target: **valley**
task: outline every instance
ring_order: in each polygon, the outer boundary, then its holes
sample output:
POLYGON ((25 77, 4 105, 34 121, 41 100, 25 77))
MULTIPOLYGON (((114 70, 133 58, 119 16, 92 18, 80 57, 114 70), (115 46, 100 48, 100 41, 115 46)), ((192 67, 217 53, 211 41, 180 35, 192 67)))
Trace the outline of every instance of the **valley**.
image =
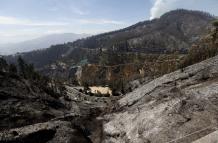
POLYGON ((159 18, 138 23, 134 25, 120 30, 97 35, 78 40, 74 42, 51 46, 50 48, 0 57, 0 143, 212 143, 217 142, 218 115, 218 25, 215 17, 205 12, 181 9, 168 12, 159 18))

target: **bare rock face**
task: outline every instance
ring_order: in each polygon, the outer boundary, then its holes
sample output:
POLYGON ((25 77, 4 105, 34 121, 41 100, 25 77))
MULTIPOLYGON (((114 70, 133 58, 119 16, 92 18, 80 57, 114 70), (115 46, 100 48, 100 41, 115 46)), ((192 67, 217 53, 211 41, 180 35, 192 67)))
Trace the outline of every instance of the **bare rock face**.
POLYGON ((199 139, 217 130, 218 122, 218 56, 213 58, 192 66, 186 68, 184 71, 180 70, 157 79, 143 86, 128 94, 118 101, 119 105, 116 112, 105 116, 105 121, 103 125, 104 135, 104 142, 107 143, 178 143, 190 143, 199 139))
POLYGON ((72 126, 69 122, 59 121, 55 121, 51 122, 52 121, 48 122, 42 123, 26 126, 21 128, 17 128, 13 129, 0 133, 0 137, 1 143, 49 143, 61 143, 65 142, 84 143, 90 143, 90 141, 86 139, 82 133, 72 126))
POLYGON ((194 142, 195 143, 207 143, 205 142, 210 143, 214 143, 218 142, 218 137, 217 139, 218 134, 218 131, 216 131, 212 133, 194 142))

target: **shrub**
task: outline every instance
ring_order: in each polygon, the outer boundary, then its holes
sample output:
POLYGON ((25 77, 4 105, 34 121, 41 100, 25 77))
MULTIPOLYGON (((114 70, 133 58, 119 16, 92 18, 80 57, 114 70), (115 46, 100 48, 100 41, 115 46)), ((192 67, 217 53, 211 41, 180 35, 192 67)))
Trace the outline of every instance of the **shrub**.
POLYGON ((218 20, 214 20, 216 21, 212 21, 214 22, 212 23, 214 27, 218 28, 218 20))

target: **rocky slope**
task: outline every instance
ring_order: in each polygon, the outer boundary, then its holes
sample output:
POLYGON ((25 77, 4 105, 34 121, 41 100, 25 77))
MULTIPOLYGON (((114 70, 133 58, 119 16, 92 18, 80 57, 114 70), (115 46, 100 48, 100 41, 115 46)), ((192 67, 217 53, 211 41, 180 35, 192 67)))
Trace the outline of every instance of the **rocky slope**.
POLYGON ((100 118, 95 118, 108 111, 110 111, 109 108, 116 99, 116 97, 112 98, 106 98, 91 97, 80 92, 72 87, 66 86, 67 90, 63 93, 58 95, 46 92, 31 79, 26 79, 14 72, 8 72, 1 64, 0 77, 0 141, 2 143, 51 143, 62 143, 66 142, 83 143, 89 143, 93 142, 100 143, 102 136, 102 122, 100 118))
POLYGON ((0 129, 5 129, 23 126, 32 124, 40 122, 44 122, 49 120, 57 116, 58 116, 62 115, 64 110, 66 110, 66 108, 64 104, 60 102, 57 98, 50 95, 45 92, 38 87, 33 84, 28 80, 26 80, 17 75, 10 75, 6 73, 2 74, 0 74, 0 105, 1 103, 0 112, 1 112, 0 117, 1 118, 0 125, 0 129))
POLYGON ((177 71, 154 80, 130 93, 118 101, 118 105, 116 106, 118 110, 112 114, 105 116, 105 121, 103 126, 105 138, 104 142, 107 143, 147 143, 190 143, 199 139, 217 130, 218 122, 218 106, 217 102, 218 88, 218 56, 215 57, 184 69, 184 71, 180 70, 177 71))
MULTIPOLYGON (((57 99, 48 95, 42 93, 38 93, 35 87, 29 87, 27 81, 13 77, 9 77, 1 83, 1 113, 1 121, 0 142, 5 143, 34 143, 38 142, 43 143, 47 142, 52 143, 73 142, 78 143, 134 143, 180 143, 203 142, 210 136, 211 141, 216 140, 215 136, 218 125, 218 63, 218 56, 188 67, 183 70, 179 70, 154 80, 138 88, 120 99, 103 97, 104 98, 91 97, 79 92, 78 90, 70 86, 66 86, 67 90, 67 96, 57 99)), ((1 76, 1 80, 5 78, 5 76, 1 76)))

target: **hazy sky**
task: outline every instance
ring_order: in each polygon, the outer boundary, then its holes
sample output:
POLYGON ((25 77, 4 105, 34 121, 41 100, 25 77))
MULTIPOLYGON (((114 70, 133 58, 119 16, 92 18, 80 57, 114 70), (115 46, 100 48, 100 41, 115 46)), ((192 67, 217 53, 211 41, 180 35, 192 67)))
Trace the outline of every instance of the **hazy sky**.
POLYGON ((57 33, 84 33, 93 34, 123 28, 138 22, 141 21, 151 19, 157 17, 170 10, 182 8, 207 11, 215 15, 218 15, 218 0, 0 0, 0 43, 16 42, 37 37, 48 34, 57 33))

